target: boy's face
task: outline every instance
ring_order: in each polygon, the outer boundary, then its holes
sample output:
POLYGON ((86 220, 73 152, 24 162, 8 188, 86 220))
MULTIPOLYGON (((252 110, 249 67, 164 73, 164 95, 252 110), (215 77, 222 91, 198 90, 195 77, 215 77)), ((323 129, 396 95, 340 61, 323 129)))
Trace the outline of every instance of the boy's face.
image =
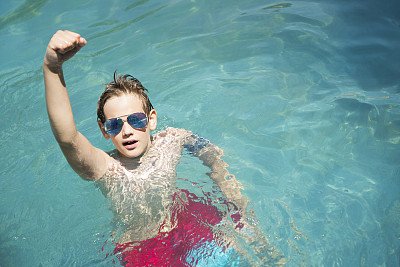
POLYGON ((127 115, 140 112, 144 113, 142 102, 139 97, 133 94, 121 94, 123 95, 111 97, 104 105, 104 112, 106 120, 119 117, 125 121, 123 126, 120 132, 116 135, 110 135, 105 132, 103 127, 101 129, 103 134, 106 139, 110 138, 115 146, 122 155, 129 158, 135 158, 143 156, 147 152, 151 145, 150 130, 155 130, 157 123, 157 114, 155 110, 151 111, 148 117, 148 125, 143 129, 136 129, 129 125, 125 120, 126 120, 127 115))

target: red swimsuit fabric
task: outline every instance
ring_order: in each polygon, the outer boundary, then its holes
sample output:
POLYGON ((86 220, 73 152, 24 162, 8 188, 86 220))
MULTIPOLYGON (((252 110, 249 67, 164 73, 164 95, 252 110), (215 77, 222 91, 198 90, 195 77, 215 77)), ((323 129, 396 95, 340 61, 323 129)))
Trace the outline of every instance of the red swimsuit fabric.
MULTIPOLYGON (((193 249, 206 243, 214 240, 213 235, 212 227, 222 221, 222 213, 216 207, 201 202, 199 198, 185 190, 181 190, 186 195, 187 201, 178 201, 182 199, 177 192, 173 197, 173 203, 179 202, 183 203, 178 209, 173 209, 176 213, 175 220, 176 227, 168 233, 161 233, 156 237, 142 241, 132 242, 117 245, 115 249, 115 253, 120 253, 119 257, 121 264, 127 267, 142 266, 191 266, 187 259, 187 257, 193 249)), ((231 217, 235 221, 236 218, 231 217)))

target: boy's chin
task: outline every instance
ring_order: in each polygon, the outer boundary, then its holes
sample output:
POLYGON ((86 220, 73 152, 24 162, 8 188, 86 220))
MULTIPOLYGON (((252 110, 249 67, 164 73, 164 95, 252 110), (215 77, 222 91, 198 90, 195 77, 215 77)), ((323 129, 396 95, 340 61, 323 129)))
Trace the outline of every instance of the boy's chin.
POLYGON ((124 157, 133 159, 137 158, 141 156, 141 153, 133 152, 130 153, 125 151, 123 152, 120 151, 120 152, 124 157))
POLYGON ((129 150, 123 149, 119 150, 120 154, 122 154, 124 157, 133 159, 138 158, 139 158, 145 153, 137 149, 131 150, 129 150))

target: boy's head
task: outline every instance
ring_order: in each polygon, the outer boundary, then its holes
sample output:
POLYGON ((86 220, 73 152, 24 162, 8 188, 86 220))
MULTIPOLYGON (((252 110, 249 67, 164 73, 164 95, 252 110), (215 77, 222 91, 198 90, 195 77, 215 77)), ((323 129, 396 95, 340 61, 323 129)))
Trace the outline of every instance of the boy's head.
POLYGON ((148 90, 142 85, 140 81, 132 76, 127 74, 128 75, 118 76, 114 71, 114 81, 107 84, 105 90, 101 95, 98 101, 97 114, 98 119, 103 125, 105 121, 104 107, 105 103, 111 98, 115 96, 120 96, 123 94, 133 94, 139 97, 140 100, 142 101, 143 109, 148 117, 153 107, 146 93, 148 90))
POLYGON ((114 72, 114 81, 107 84, 105 90, 99 98, 97 112, 99 126, 105 138, 110 139, 121 154, 126 157, 133 158, 139 157, 146 153, 151 146, 150 130, 155 130, 157 123, 157 114, 149 100, 146 91, 147 91, 137 79, 129 75, 117 76, 114 72))

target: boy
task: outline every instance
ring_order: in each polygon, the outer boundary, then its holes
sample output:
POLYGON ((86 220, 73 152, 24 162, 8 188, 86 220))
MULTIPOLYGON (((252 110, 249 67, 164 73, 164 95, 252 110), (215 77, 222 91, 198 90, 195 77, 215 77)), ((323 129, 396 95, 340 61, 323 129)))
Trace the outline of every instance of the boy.
MULTIPOLYGON (((240 186, 234 176, 228 174, 225 163, 221 160, 222 152, 218 147, 184 129, 169 128, 151 137, 150 130, 155 130, 157 125, 157 113, 147 97, 146 90, 138 80, 129 75, 121 76, 114 75, 114 81, 108 84, 98 103, 98 124, 104 137, 111 140, 116 147, 114 151, 107 153, 95 147, 77 130, 63 75, 62 64, 71 58, 86 44, 86 40, 76 33, 68 31, 58 31, 49 42, 43 64, 47 109, 52 131, 64 155, 72 169, 84 179, 97 182, 102 191, 111 201, 113 210, 122 229, 117 247, 116 251, 128 250, 123 252, 122 257, 125 264, 149 265, 157 265, 156 261, 162 254, 153 257, 154 251, 169 243, 163 264, 183 264, 185 255, 189 252, 187 246, 180 247, 172 241, 171 236, 183 236, 191 242, 198 243, 202 240, 213 241, 213 231, 203 225, 215 225, 222 221, 222 214, 213 207, 200 203, 194 195, 186 191, 175 189, 175 170, 184 147, 202 160, 212 171, 209 175, 220 188, 222 192, 238 211, 243 215, 246 210, 247 200, 240 192, 240 186), (194 213, 199 217, 205 217, 205 223, 200 224, 192 218, 194 213), (187 235, 188 227, 197 235, 187 235), (149 248, 150 242, 154 247, 149 248)), ((233 213, 232 218, 238 230, 243 227, 239 213, 233 213)))

